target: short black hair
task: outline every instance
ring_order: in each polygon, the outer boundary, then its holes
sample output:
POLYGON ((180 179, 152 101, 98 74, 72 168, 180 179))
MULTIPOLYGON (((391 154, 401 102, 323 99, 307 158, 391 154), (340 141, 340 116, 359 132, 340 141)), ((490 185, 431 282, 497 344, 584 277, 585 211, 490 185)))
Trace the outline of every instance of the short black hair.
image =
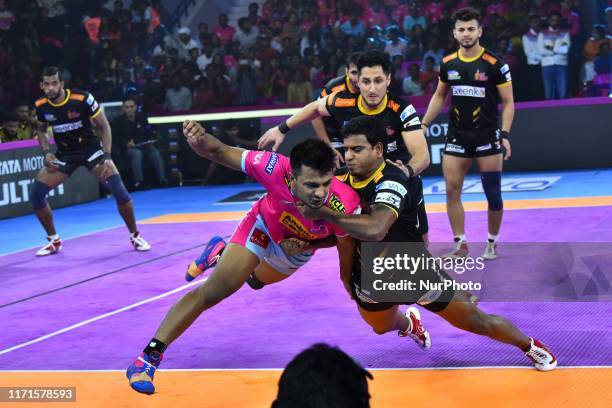
POLYGON ((386 76, 390 73, 390 66, 389 55, 381 51, 375 50, 371 50, 363 53, 361 55, 358 59, 357 64, 358 70, 361 71, 365 67, 370 67, 381 66, 381 67, 386 76))
POLYGON ((292 172, 296 175, 300 174, 302 165, 309 167, 316 170, 321 174, 333 171, 335 159, 335 154, 332 147, 318 138, 311 138, 296 145, 292 150, 290 154, 290 161, 292 172))
POLYGON ((359 59, 362 54, 362 52, 353 52, 350 56, 348 60, 348 65, 353 64, 357 65, 359 59))
POLYGON ((365 408, 370 406, 369 402, 370 398, 367 379, 373 376, 344 352, 336 347, 320 343, 312 346, 298 354, 286 367, 279 381, 277 398, 272 404, 272 408, 332 408, 340 407, 365 408))
POLYGON ((136 98, 133 96, 126 96, 123 100, 122 104, 124 104, 128 101, 130 101, 134 102, 135 105, 138 105, 136 98))
POLYGON ((383 147, 383 153, 386 149, 386 142, 387 138, 386 133, 386 129, 383 123, 378 119, 376 117, 363 115, 365 116, 359 116, 352 119, 345 124, 343 128, 343 139, 353 135, 364 135, 373 149, 378 143, 381 143, 383 147))
POLYGON ((548 16, 549 19, 553 17, 554 16, 558 16, 560 18, 562 17, 561 13, 559 11, 555 10, 554 10, 550 12, 548 16))
POLYGON ((61 72, 58 66, 46 66, 42 71, 41 80, 46 76, 51 76, 58 75, 58 79, 61 81, 63 80, 61 76, 61 72))
POLYGON ((475 19, 480 27, 481 21, 481 13, 477 9, 470 7, 465 7, 467 8, 462 8, 458 10, 452 15, 451 20, 452 27, 455 27, 457 21, 467 22, 475 19))

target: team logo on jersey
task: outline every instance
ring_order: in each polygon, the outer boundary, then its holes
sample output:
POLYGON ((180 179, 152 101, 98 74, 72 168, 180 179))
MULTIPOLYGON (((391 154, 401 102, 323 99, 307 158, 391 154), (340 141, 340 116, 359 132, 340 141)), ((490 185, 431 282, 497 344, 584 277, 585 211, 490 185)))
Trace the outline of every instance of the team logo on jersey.
POLYGON ((386 128, 386 132, 387 136, 393 136, 395 134, 395 130, 390 126, 387 126, 386 128))
POLYGON ((488 80, 488 76, 487 76, 486 72, 480 72, 478 69, 475 74, 475 80, 480 81, 486 81, 488 80))
POLYGON ((328 202, 329 209, 330 208, 340 213, 345 213, 346 210, 344 205, 341 201, 335 194, 331 194, 331 195, 328 202))
POLYGON ((293 233, 303 239, 310 240, 316 239, 315 235, 309 232, 309 231, 298 219, 288 212, 284 211, 279 219, 280 223, 293 233))
POLYGON ((57 119, 53 114, 49 114, 48 113, 44 114, 44 117, 47 122, 56 121, 57 119))
POLYGON ((402 112, 400 116, 401 121, 405 121, 409 116, 416 113, 416 112, 415 108, 411 105, 408 105, 402 112))
POLYGON ((80 117, 80 113, 78 112, 69 110, 67 113, 68 118, 71 119, 75 119, 80 117))
POLYGON ((457 80, 461 79, 461 77, 458 71, 454 70, 450 70, 449 72, 448 70, 448 80, 457 80))
POLYGON ((329 233, 328 227, 324 224, 324 221, 316 221, 315 220, 314 225, 311 229, 310 227, 310 232, 321 235, 324 235, 329 233))
POLYGON ((266 233, 257 228, 254 228, 254 230, 250 237, 249 241, 265 249, 268 247, 270 238, 269 237, 266 233))
POLYGON ((272 153, 266 165, 265 172, 269 175, 271 175, 278 161, 278 156, 276 153, 272 153))

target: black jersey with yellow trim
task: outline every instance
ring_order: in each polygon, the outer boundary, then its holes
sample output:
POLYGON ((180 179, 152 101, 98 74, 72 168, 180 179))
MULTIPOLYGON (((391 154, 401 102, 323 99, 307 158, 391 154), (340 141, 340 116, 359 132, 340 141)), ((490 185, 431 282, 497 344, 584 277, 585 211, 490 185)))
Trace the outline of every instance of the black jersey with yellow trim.
POLYGON ((362 214, 370 214, 372 205, 382 205, 388 208, 396 214, 397 218, 382 241, 387 242, 422 242, 422 236, 418 229, 418 219, 417 210, 418 200, 410 186, 409 178, 398 168, 383 162, 378 168, 368 179, 361 181, 355 181, 347 168, 338 169, 335 176, 341 181, 351 186, 357 193, 361 200, 362 214))
POLYGON ((365 115, 374 116, 382 122, 386 129, 387 136, 386 157, 392 160, 401 160, 405 162, 410 161, 410 155, 402 137, 402 132, 409 132, 421 129, 421 123, 414 107, 402 99, 391 94, 387 94, 379 106, 375 109, 370 109, 364 104, 362 96, 345 91, 340 91, 327 96, 326 108, 340 130, 348 121, 356 117, 365 115))
MULTIPOLYGON (((318 98, 323 98, 335 92, 346 91, 355 94, 359 94, 359 89, 354 87, 347 76, 343 75, 332 79, 326 83, 321 92, 318 98)), ((322 120, 327 132, 327 134, 333 147, 340 150, 343 146, 343 142, 341 133, 341 129, 334 120, 328 117, 323 117, 322 120)))
POLYGON ((483 47, 477 56, 467 59, 461 56, 459 50, 444 57, 440 66, 440 81, 449 85, 451 93, 451 106, 449 110, 450 126, 464 130, 495 128, 498 123, 499 114, 497 106, 499 101, 498 87, 509 86, 512 80, 509 66, 498 56, 483 47))
POLYGON ((41 98, 35 101, 36 115, 39 122, 46 123, 51 127, 56 145, 59 152, 66 154, 76 153, 93 146, 100 145, 100 141, 94 132, 91 120, 101 114, 102 110, 95 98, 91 93, 74 89, 65 89, 65 99, 61 102, 56 104, 46 98, 41 98))

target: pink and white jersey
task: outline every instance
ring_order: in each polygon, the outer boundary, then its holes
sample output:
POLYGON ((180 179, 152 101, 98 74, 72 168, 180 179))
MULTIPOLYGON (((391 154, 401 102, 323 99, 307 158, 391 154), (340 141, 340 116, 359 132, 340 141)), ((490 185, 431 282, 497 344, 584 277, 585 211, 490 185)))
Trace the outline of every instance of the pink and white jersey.
MULTIPOLYGON (((273 152, 263 151, 252 151, 246 150, 242 156, 242 170, 261 184, 267 191, 266 195, 253 204, 253 211, 261 216, 273 240, 277 243, 288 238, 296 238, 304 240, 313 240, 327 237, 333 234, 337 236, 344 236, 348 234, 324 220, 310 220, 303 217, 295 205, 296 199, 292 194, 289 187, 291 170, 290 162, 288 157, 273 152)), ((327 197, 324 205, 337 211, 349 214, 360 213, 360 199, 355 190, 333 177, 327 197)))

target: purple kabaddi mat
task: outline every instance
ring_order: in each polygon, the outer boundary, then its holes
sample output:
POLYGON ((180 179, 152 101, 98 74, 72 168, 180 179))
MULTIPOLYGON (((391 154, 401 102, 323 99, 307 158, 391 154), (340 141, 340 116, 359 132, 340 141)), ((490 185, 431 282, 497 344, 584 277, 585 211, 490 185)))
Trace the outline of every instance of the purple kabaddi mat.
MULTIPOLYGON (((316 342, 325 342, 339 346, 367 367, 386 368, 448 367, 529 365, 527 360, 517 349, 454 328, 438 317, 421 308, 423 319, 432 336, 433 348, 427 352, 421 352, 411 340, 391 333, 379 337, 360 319, 356 307, 345 292, 338 278, 336 251, 330 248, 319 252, 308 265, 283 282, 254 291, 246 285, 231 297, 203 314, 166 352, 163 368, 283 368, 296 353, 316 342)), ((125 228, 118 228, 65 241, 63 253, 45 258, 35 258, 33 249, 0 257, 0 351, 162 294, 185 284, 183 277, 187 263, 196 257, 210 236, 231 234, 237 222, 209 222, 172 224, 142 225, 140 230, 154 247, 149 253, 137 253, 131 249, 125 228)), ((187 290, 111 315, 19 349, 0 355, 0 370, 69 369, 124 369, 152 336, 168 309, 187 290)), ((522 331, 545 342, 557 353, 561 365, 612 365, 612 302, 483 302, 480 307, 487 312, 502 315, 514 322, 522 331)), ((612 207, 507 211, 503 225, 502 242, 612 242, 612 207)), ((483 241, 486 237, 486 212, 471 212, 466 214, 468 240, 483 241)), ((436 241, 450 240, 446 214, 433 214, 429 216, 431 240, 436 241)))

